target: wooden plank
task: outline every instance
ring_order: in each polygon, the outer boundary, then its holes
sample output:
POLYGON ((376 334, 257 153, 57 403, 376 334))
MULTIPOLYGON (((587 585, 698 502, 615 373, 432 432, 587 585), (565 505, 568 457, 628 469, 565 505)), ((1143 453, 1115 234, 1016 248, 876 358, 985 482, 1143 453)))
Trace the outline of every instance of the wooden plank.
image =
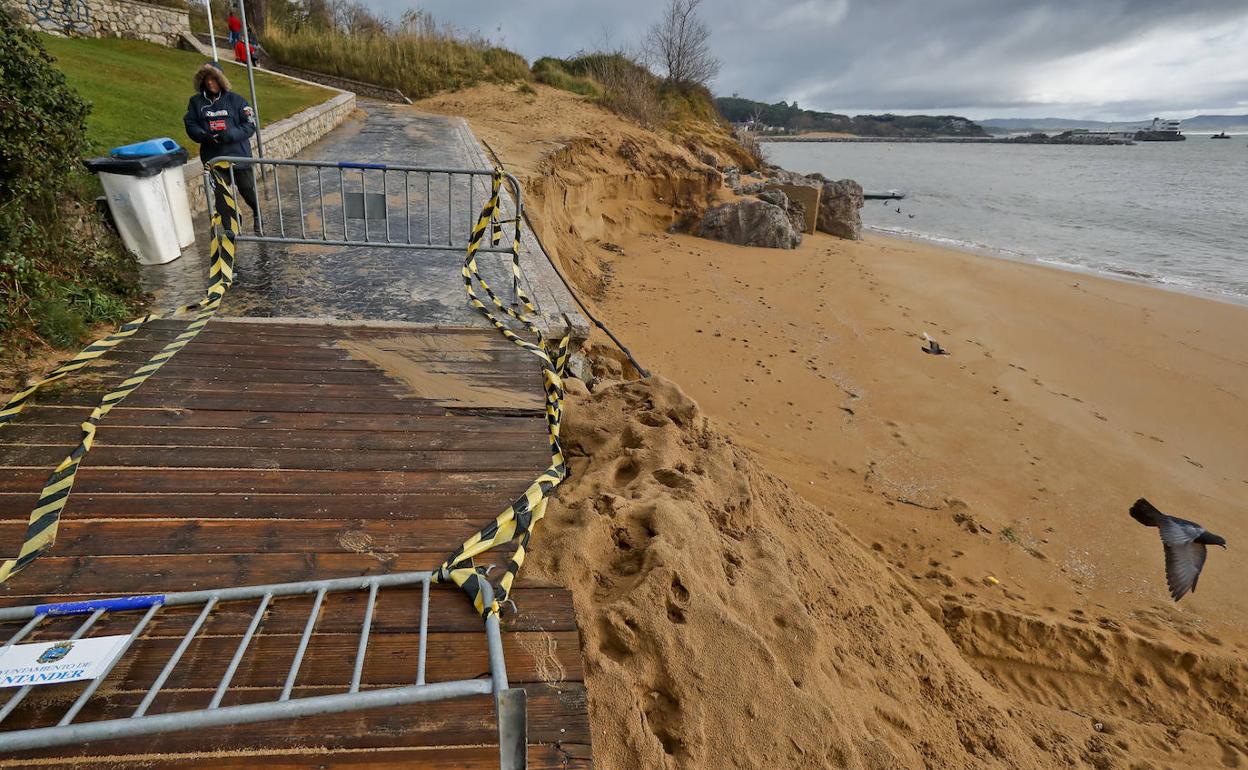
MULTIPOLYGON (((255 412, 327 412, 345 414, 378 414, 394 416, 444 414, 455 409, 471 409, 477 413, 494 411, 500 414, 519 416, 531 414, 545 407, 542 394, 515 392, 514 406, 506 405, 485 408, 445 406, 416 399, 378 398, 323 398, 303 396, 285 396, 278 394, 252 394, 238 395, 207 393, 156 393, 141 388, 128 396, 125 402, 130 408, 190 408, 216 410, 255 412)), ((56 404, 95 407, 103 393, 75 393, 55 395, 56 404)), ((51 399, 42 399, 41 403, 50 403, 51 399)))
MULTIPOLYGON (((400 748, 419 746, 491 745, 497 741, 493 707, 488 695, 427 704, 269 722, 232 727, 172 733, 141 740, 145 752, 158 753, 217 752, 227 746, 232 753, 265 750, 400 748)), ((557 685, 523 684, 528 693, 529 735, 531 743, 589 743, 590 734, 584 686, 576 682, 557 685)), ((126 753, 135 749, 136 739, 125 739, 14 754, 9 761, 46 756, 94 756, 126 753)), ((142 693, 119 693, 104 699, 93 699, 76 721, 124 718, 132 713, 142 693)), ((211 690, 163 691, 152 706, 151 713, 165 713, 203 706, 211 696, 211 690)), ((64 703, 29 698, 12 718, 15 723, 44 724, 54 721, 65 709, 64 703)), ((270 702, 280 693, 276 688, 238 692, 246 702, 270 702)), ((344 691, 295 687, 295 697, 344 691)))
MULTIPOLYGON (((431 551, 449 553, 490 519, 422 519, 417 522, 274 519, 249 520, 245 519, 139 519, 129 520, 85 518, 79 515, 66 517, 52 552, 59 556, 154 556, 169 554, 340 553, 372 554, 379 560, 397 552, 431 551)), ((26 513, 13 512, 0 521, 0 543, 20 544, 26 528, 26 513)))
MULTIPOLYGON (((79 593, 87 586, 110 595, 118 595, 197 590, 256 584, 325 579, 394 572, 437 569, 448 554, 444 552, 398 553, 382 561, 366 554, 320 553, 233 554, 228 555, 181 554, 155 557, 108 556, 59 557, 55 550, 0 587, 0 593, 8 606, 27 604, 47 595, 79 593)), ((489 563, 488 557, 478 562, 489 563)))
MULTIPOLYGON (((216 753, 172 755, 135 754, 70 758, 38 765, 56 770, 106 768, 110 770, 149 770, 156 766, 186 770, 254 770, 261 765, 268 770, 340 770, 344 768, 369 768, 373 770, 497 770, 499 761, 497 748, 493 746, 467 747, 439 747, 420 748, 337 750, 329 751, 317 748, 285 753, 216 753)), ((588 770, 591 766, 587 745, 542 743, 529 745, 527 766, 531 770, 588 770)), ((0 767, 17 766, 0 759, 0 767)))
MULTIPOLYGON (((425 470, 397 471, 356 471, 163 469, 157 472, 129 468, 83 467, 78 472, 74 491, 86 493, 141 493, 206 492, 264 494, 284 494, 290 492, 336 494, 348 493, 441 492, 452 493, 467 486, 481 490, 508 489, 519 495, 538 474, 530 463, 517 469, 466 473, 425 470)), ((0 492, 24 492, 41 488, 49 473, 45 469, 13 469, 0 474, 0 492)))
MULTIPOLYGON (((400 351, 416 360, 439 362, 509 361, 514 362, 535 360, 533 354, 495 334, 499 342, 471 339, 456 342, 449 346, 425 346, 420 340, 428 335, 389 335, 380 337, 354 338, 367 344, 375 344, 400 351)), ((187 347, 207 352, 221 352, 234 349, 251 350, 261 354, 272 355, 285 351, 296 355, 333 352, 336 357, 353 358, 350 351, 340 343, 346 337, 317 338, 276 337, 259 333, 245 333, 223 334, 213 331, 209 326, 187 347)), ((142 333, 116 346, 120 350, 157 350, 177 337, 177 333, 142 333)))
MULTIPOLYGON (((571 595, 565 588, 537 585, 520 580, 515 594, 518 610, 503 612, 501 625, 504 631, 577 631, 571 595)), ((454 586, 435 585, 430 588, 429 632, 481 633, 483 622, 473 609, 466 594, 454 586)), ((420 587, 384 588, 378 595, 372 629, 380 633, 410 633, 419 626, 420 587)), ((366 590, 328 593, 316 632, 328 634, 359 634, 367 598, 366 590)), ((218 604, 199 632, 205 636, 241 636, 249 625, 256 606, 256 601, 236 601, 218 604)), ((273 600, 263 622, 265 634, 302 634, 308 610, 307 597, 284 597, 273 600)), ((151 638, 181 638, 189 629, 203 606, 164 607, 153 619, 144 634, 151 638)), ((73 633, 82 617, 48 618, 27 638, 31 641, 64 639, 73 633)), ((139 616, 135 613, 105 614, 93 628, 92 635, 129 634, 139 616)), ((99 597, 77 594, 40 597, 39 603, 75 601, 99 597)), ((7 640, 24 622, 8 621, 0 625, 0 632, 7 640)))
MULTIPOLYGON (((510 632, 501 636, 509 681, 518 684, 544 681, 544 677, 555 676, 561 682, 584 681, 576 632, 510 632)), ((427 634, 426 681, 439 682, 488 676, 489 664, 484 632, 479 629, 463 633, 431 633, 427 634)), ((399 686, 416 682, 417 633, 375 633, 371 635, 362 675, 362 687, 399 686)), ((232 681, 231 688, 280 688, 285 681, 301 635, 256 634, 232 681)), ((349 687, 359 638, 352 634, 315 634, 309 643, 296 682, 302 686, 349 687)), ((187 655, 166 681, 171 691, 217 682, 239 643, 239 637, 197 637, 187 655)), ((181 640, 175 638, 145 639, 136 640, 127 656, 125 678, 143 690, 153 682, 181 640)), ((240 702, 237 696, 225 698, 223 705, 240 702)))
MULTIPOLYGON (((272 449, 248 448, 241 451, 222 447, 119 447, 102 445, 94 448, 83 467, 129 467, 166 469, 215 468, 358 471, 377 470, 418 471, 434 470, 462 473, 470 473, 521 468, 540 468, 549 461, 550 451, 535 450, 489 449, 470 451, 362 451, 342 449, 272 449)), ((63 446, 0 446, 0 469, 50 469, 56 466, 67 453, 63 446)))
MULTIPOLYGON (((213 379, 174 379, 155 376, 142 385, 141 393, 150 394, 229 394, 241 398, 254 395, 317 399, 393 399, 399 404, 423 397, 403 383, 396 381, 364 386, 358 384, 266 382, 252 380, 240 381, 213 379)), ((499 395, 497 406, 515 406, 517 401, 524 403, 538 398, 534 391, 538 383, 536 376, 484 376, 451 374, 466 390, 474 388, 508 391, 499 395)), ((59 393, 92 393, 98 398, 120 384, 129 376, 127 375, 80 382, 71 387, 59 389, 59 393)), ((429 399, 442 406, 456 406, 454 398, 429 399)), ((475 406, 484 396, 473 396, 469 403, 475 406)), ((45 394, 42 400, 51 400, 45 394)))
MULTIPOLYGON (((297 412, 282 411, 255 412, 230 409, 184 408, 137 408, 127 401, 109 414, 107 426, 183 426, 213 428, 218 427, 258 429, 357 430, 381 432, 437 431, 442 432, 477 431, 481 432, 530 430, 535 426, 544 433, 544 414, 527 414, 517 415, 458 413, 443 411, 427 414, 345 414, 316 409, 297 412)), ((42 405, 36 404, 24 410, 17 424, 50 424, 79 425, 94 405, 86 406, 42 405)))
MULTIPOLYGON (((203 351, 192 344, 178 353, 171 361, 185 366, 202 367, 228 367, 238 369, 272 371, 270 370, 379 372, 379 368, 370 362, 324 357, 313 359, 292 357, 288 355, 276 355, 260 356, 255 352, 242 356, 231 353, 211 353, 203 351)), ((159 351, 160 346, 149 347, 119 348, 109 352, 102 361, 128 363, 135 367, 149 360, 154 353, 159 351)))
MULTIPOLYGON (((205 518, 282 519, 291 518, 381 520, 409 521, 442 518, 469 518, 483 524, 500 512, 517 496, 514 490, 476 490, 470 486, 455 493, 416 492, 397 494, 304 494, 254 495, 243 493, 182 493, 160 494, 108 493, 74 493, 67 508, 66 520, 71 522, 79 517, 172 518, 205 518)), ((0 509, 6 518, 23 518, 36 501, 39 487, 35 487, 21 493, 0 493, 0 509)))
MULTIPOLYGON (((253 356, 261 358, 287 358, 293 360, 316 361, 347 361, 354 360, 346 349, 337 347, 304 345, 296 346, 269 346, 248 344, 244 338, 240 337, 232 342, 209 342, 198 339, 188 345, 186 351, 192 350, 199 355, 229 356, 239 358, 249 358, 253 356)), ((134 338, 118 346, 118 351, 156 353, 165 347, 167 340, 134 338)), ((371 368, 375 370, 377 366, 370 364, 371 368)))
MULTIPOLYGON (((299 324, 276 322, 262 322, 226 317, 217 317, 205 329, 221 334, 236 333, 245 336, 255 334, 316 339, 365 339, 415 336, 424 337, 446 337, 482 346, 505 347, 512 345, 492 328, 485 326, 477 326, 371 325, 366 322, 359 324, 327 324, 323 323, 299 324)), ((178 333, 185 328, 186 321, 163 319, 149 323, 141 333, 178 333)))
MULTIPOLYGON (((140 428, 113 424, 110 419, 97 433, 95 452, 104 447, 202 447, 316 450, 460 452, 497 450, 503 446, 518 452, 537 451, 549 454, 549 439, 541 428, 530 423, 521 428, 494 429, 489 432, 456 430, 428 430, 404 432, 298 430, 294 429, 203 428, 188 426, 140 428)), ((15 447, 25 445, 71 447, 79 438, 78 424, 67 420, 63 429, 57 426, 12 424, 0 429, 0 446, 15 447)))
MULTIPOLYGON (((311 369, 293 369, 266 367, 262 372, 238 366, 232 362, 222 365, 196 364, 187 362, 179 355, 163 366, 152 379, 188 379, 208 381, 231 381, 302 382, 322 384, 354 384, 362 386, 385 385, 405 385, 401 381, 380 369, 357 370, 334 367, 323 367, 311 369)), ((531 366, 519 366, 513 363, 485 364, 462 364, 430 363, 422 364, 422 368, 432 372, 479 378, 488 381, 503 379, 540 378, 540 369, 535 360, 531 366)), ((106 357, 85 369, 84 373, 104 377, 125 377, 147 360, 117 360, 106 357)))
MULTIPOLYGON (((583 682, 578 636, 575 632, 515 631, 501 635, 508 677, 513 685, 542 682, 553 677, 552 683, 583 682)), ((301 634, 278 635, 259 633, 252 638, 221 705, 228 706, 248 701, 247 690, 281 688, 286 680, 301 634)), ((426 682, 438 682, 480 678, 490 675, 485 633, 480 628, 469 632, 428 633, 426 643, 426 682)), ((353 634, 314 634, 308 643, 296 683, 302 687, 321 687, 346 691, 351 683, 359 635, 353 634)), ((374 633, 370 637, 361 680, 362 688, 393 687, 416 683, 417 669, 418 633, 374 633)), ((168 692, 216 686, 241 642, 238 636, 201 636, 197 636, 165 683, 168 692)), ((150 687, 180 643, 180 638, 141 638, 132 644, 119 671, 110 677, 106 690, 111 697, 118 692, 142 692, 150 687)), ((6 729, 18 729, 23 723, 17 719, 5 723, 6 729)))

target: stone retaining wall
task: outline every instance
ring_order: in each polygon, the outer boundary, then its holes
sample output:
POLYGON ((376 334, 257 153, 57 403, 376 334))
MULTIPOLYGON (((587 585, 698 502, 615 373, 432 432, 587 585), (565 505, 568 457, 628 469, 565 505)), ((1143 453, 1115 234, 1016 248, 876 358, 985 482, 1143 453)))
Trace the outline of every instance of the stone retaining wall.
MULTIPOLYGON (((342 92, 327 101, 264 127, 262 133, 266 158, 290 158, 309 145, 318 140, 346 119, 356 108, 356 94, 348 92, 342 92)), ((196 158, 183 167, 192 211, 198 215, 206 210, 203 188, 203 166, 196 158)), ((254 154, 257 146, 253 138, 252 147, 254 154)))
POLYGON ((126 0, 3 0, 4 5, 15 9, 29 28, 60 36, 101 38, 112 37, 142 40, 168 46, 174 46, 182 33, 190 31, 189 16, 187 11, 126 0))

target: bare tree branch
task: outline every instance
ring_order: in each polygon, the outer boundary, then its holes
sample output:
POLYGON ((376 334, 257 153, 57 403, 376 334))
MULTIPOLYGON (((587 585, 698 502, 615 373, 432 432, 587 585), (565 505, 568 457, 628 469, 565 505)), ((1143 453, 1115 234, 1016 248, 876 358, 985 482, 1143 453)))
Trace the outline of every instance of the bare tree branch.
POLYGON ((709 30, 697 13, 701 0, 670 0, 663 16, 648 30, 647 45, 653 55, 666 70, 668 81, 681 86, 708 86, 719 70, 719 61, 712 55, 709 45, 709 30))

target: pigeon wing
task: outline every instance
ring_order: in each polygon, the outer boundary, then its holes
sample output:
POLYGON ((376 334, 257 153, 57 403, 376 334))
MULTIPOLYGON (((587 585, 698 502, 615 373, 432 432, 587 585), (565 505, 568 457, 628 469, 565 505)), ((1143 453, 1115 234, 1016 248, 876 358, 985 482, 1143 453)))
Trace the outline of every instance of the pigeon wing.
POLYGON ((1166 577, 1172 598, 1177 601, 1190 592, 1194 592, 1206 558, 1206 547, 1203 543, 1190 542, 1180 545, 1165 544, 1166 577))
POLYGON ((1181 546, 1191 543, 1205 531, 1203 527, 1193 522, 1162 514, 1157 524, 1162 541, 1167 546, 1181 546))

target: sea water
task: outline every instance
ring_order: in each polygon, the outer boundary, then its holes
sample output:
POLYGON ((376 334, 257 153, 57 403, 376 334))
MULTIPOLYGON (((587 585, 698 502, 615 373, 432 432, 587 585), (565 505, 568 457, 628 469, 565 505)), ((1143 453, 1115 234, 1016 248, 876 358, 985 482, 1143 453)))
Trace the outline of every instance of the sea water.
POLYGON ((787 169, 804 173, 819 172, 832 179, 853 178, 869 192, 900 190, 908 195, 903 201, 866 201, 862 213, 864 225, 875 231, 1009 257, 1110 274, 1248 304, 1248 135, 1235 135, 1225 141, 1194 134, 1182 142, 1150 142, 1124 146, 905 143, 765 143, 767 159, 787 169))

